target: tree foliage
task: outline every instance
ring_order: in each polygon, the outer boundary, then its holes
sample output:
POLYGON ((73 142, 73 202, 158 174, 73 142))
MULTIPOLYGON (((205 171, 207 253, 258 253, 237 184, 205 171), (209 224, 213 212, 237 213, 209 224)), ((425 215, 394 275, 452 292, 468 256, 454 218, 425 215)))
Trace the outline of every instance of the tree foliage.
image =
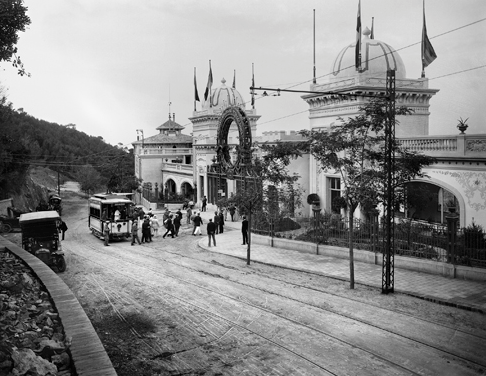
POLYGON ((40 166, 47 167, 68 176, 76 176, 84 165, 88 165, 99 174, 99 185, 104 188, 111 182, 110 189, 114 191, 129 191, 133 187, 138 187, 134 174, 134 157, 133 152, 107 144, 101 137, 91 136, 72 128, 34 118, 22 110, 14 110, 3 96, 0 101, 0 197, 8 197, 9 192, 14 192, 15 188, 23 184, 23 177, 29 166, 40 166))
MULTIPOLYGON (((341 124, 333 126, 326 132, 304 130, 298 132, 308 140, 308 150, 318 162, 323 171, 339 174, 341 178, 342 196, 346 203, 349 217, 349 230, 350 288, 354 288, 353 231, 354 211, 361 205, 362 210, 373 210, 378 204, 386 202, 386 190, 387 172, 385 168, 385 129, 389 116, 387 112, 385 99, 373 99, 360 109, 360 113, 356 117, 345 120, 340 118, 341 124)), ((395 169, 391 189, 398 194, 398 199, 403 201, 405 184, 415 178, 425 176, 421 169, 433 163, 434 159, 416 152, 412 152, 402 147, 397 140, 393 140, 392 151, 395 156, 395 169)), ((412 111, 405 107, 400 107, 395 110, 395 115, 409 115, 412 111)), ((399 123, 395 119, 395 126, 399 127, 399 123)))
POLYGON ((301 155, 300 149, 289 143, 279 142, 272 145, 261 145, 260 147, 262 152, 260 157, 254 156, 252 163, 252 175, 241 181, 239 188, 235 195, 229 200, 236 205, 242 214, 259 213, 259 220, 267 221, 272 218, 290 216, 294 216, 295 208, 301 206, 301 202, 302 190, 297 182, 300 176, 289 173, 288 167, 293 159, 301 155))
POLYGON ((19 75, 26 75, 31 76, 25 70, 19 55, 17 55, 18 50, 16 45, 17 45, 19 37, 18 32, 24 32, 26 27, 30 24, 31 20, 27 15, 27 7, 25 7, 22 0, 2 0, 0 3, 0 62, 2 61, 11 62, 14 67, 17 68, 19 75))
MULTIPOLYGON (((322 170, 339 174, 342 182, 342 195, 348 207, 353 213, 360 204, 364 207, 373 207, 385 201, 385 190, 386 172, 384 167, 385 163, 385 124, 387 117, 384 99, 374 99, 360 109, 360 113, 356 117, 345 120, 340 118, 341 125, 332 126, 328 132, 302 130, 298 132, 308 140, 308 150, 318 162, 322 170)), ((433 163, 434 159, 425 155, 404 149, 396 139, 392 146, 395 157, 395 172, 392 184, 394 191, 398 192, 403 189, 405 183, 413 179, 426 176, 421 169, 433 163)), ((395 115, 405 115, 410 114, 411 110, 405 107, 398 107, 395 115)), ((398 199, 404 199, 401 194, 398 199)), ((395 126, 399 126, 398 120, 395 126)))

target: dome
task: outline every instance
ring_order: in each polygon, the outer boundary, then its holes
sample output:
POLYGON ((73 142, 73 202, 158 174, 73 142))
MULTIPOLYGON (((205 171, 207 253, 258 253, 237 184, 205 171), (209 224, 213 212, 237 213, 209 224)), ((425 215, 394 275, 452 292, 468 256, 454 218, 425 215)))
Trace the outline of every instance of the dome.
POLYGON ((340 52, 334 61, 331 72, 331 80, 341 79, 354 77, 359 74, 371 77, 385 77, 387 70, 392 69, 396 71, 395 75, 397 79, 402 79, 406 78, 406 71, 405 66, 399 54, 389 45, 379 40, 369 38, 370 32, 367 27, 363 33, 364 36, 361 41, 361 65, 362 69, 360 73, 357 72, 355 66, 355 52, 356 42, 349 45, 340 52))
MULTIPOLYGON (((211 90, 211 96, 210 94, 211 103, 211 107, 216 110, 224 110, 226 107, 235 105, 241 107, 239 108, 245 109, 245 102, 243 98, 239 92, 235 88, 226 86, 225 84, 226 80, 223 78, 221 81, 221 86, 217 88, 211 90)), ((209 101, 205 101, 202 106, 203 110, 209 109, 209 101)))

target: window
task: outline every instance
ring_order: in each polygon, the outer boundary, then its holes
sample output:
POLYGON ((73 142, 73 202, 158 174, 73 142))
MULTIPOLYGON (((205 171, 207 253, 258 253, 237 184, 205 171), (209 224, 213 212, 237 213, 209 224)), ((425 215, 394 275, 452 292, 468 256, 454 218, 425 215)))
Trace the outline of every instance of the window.
POLYGON ((340 178, 328 178, 328 196, 329 200, 327 204, 327 209, 330 210, 335 213, 340 213, 340 208, 336 207, 333 203, 336 198, 341 197, 341 185, 340 178))

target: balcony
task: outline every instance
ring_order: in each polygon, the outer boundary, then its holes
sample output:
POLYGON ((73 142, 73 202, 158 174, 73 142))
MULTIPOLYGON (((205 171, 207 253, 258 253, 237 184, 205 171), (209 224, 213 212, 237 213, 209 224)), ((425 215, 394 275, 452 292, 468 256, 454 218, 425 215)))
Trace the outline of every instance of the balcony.
POLYGON ((162 170, 167 171, 178 172, 193 173, 193 165, 191 164, 171 163, 163 163, 162 168, 162 170))
POLYGON ((142 150, 142 154, 147 155, 162 155, 166 156, 183 155, 192 155, 192 148, 145 148, 143 149, 142 150))
POLYGON ((397 138, 401 145, 411 151, 423 152, 423 153, 436 158, 485 159, 486 157, 486 134, 476 134, 471 135, 463 134, 464 135, 450 136, 422 136, 402 138, 397 138))

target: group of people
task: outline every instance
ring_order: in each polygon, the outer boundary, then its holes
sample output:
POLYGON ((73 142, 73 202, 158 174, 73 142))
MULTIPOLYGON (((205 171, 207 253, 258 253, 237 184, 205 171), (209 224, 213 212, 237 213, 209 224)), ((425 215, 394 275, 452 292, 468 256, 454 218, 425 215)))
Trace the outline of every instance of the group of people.
MULTIPOLYGON (((131 233, 132 237, 131 245, 146 243, 152 242, 154 237, 159 235, 160 224, 156 214, 155 215, 150 208, 146 214, 141 208, 133 218, 131 233), (139 239, 139 233, 140 227, 142 236, 139 239)), ((216 245, 216 234, 223 234, 225 223, 228 211, 231 216, 231 220, 234 221, 234 216, 236 209, 233 205, 228 208, 215 211, 213 218, 210 218, 206 226, 206 230, 208 237, 208 246, 216 245)), ((164 238, 169 237, 173 238, 178 237, 183 217, 181 209, 178 209, 175 213, 166 209, 162 219, 165 232, 162 237, 164 238)), ((192 236, 198 235, 202 236, 202 227, 204 223, 199 212, 193 211, 193 206, 188 206, 186 210, 186 224, 193 224, 192 236)), ((242 245, 248 244, 248 220, 243 215, 241 228, 243 241, 242 245)), ((105 226, 105 231, 108 231, 105 235, 105 245, 108 246, 109 232, 108 226, 105 226)))

